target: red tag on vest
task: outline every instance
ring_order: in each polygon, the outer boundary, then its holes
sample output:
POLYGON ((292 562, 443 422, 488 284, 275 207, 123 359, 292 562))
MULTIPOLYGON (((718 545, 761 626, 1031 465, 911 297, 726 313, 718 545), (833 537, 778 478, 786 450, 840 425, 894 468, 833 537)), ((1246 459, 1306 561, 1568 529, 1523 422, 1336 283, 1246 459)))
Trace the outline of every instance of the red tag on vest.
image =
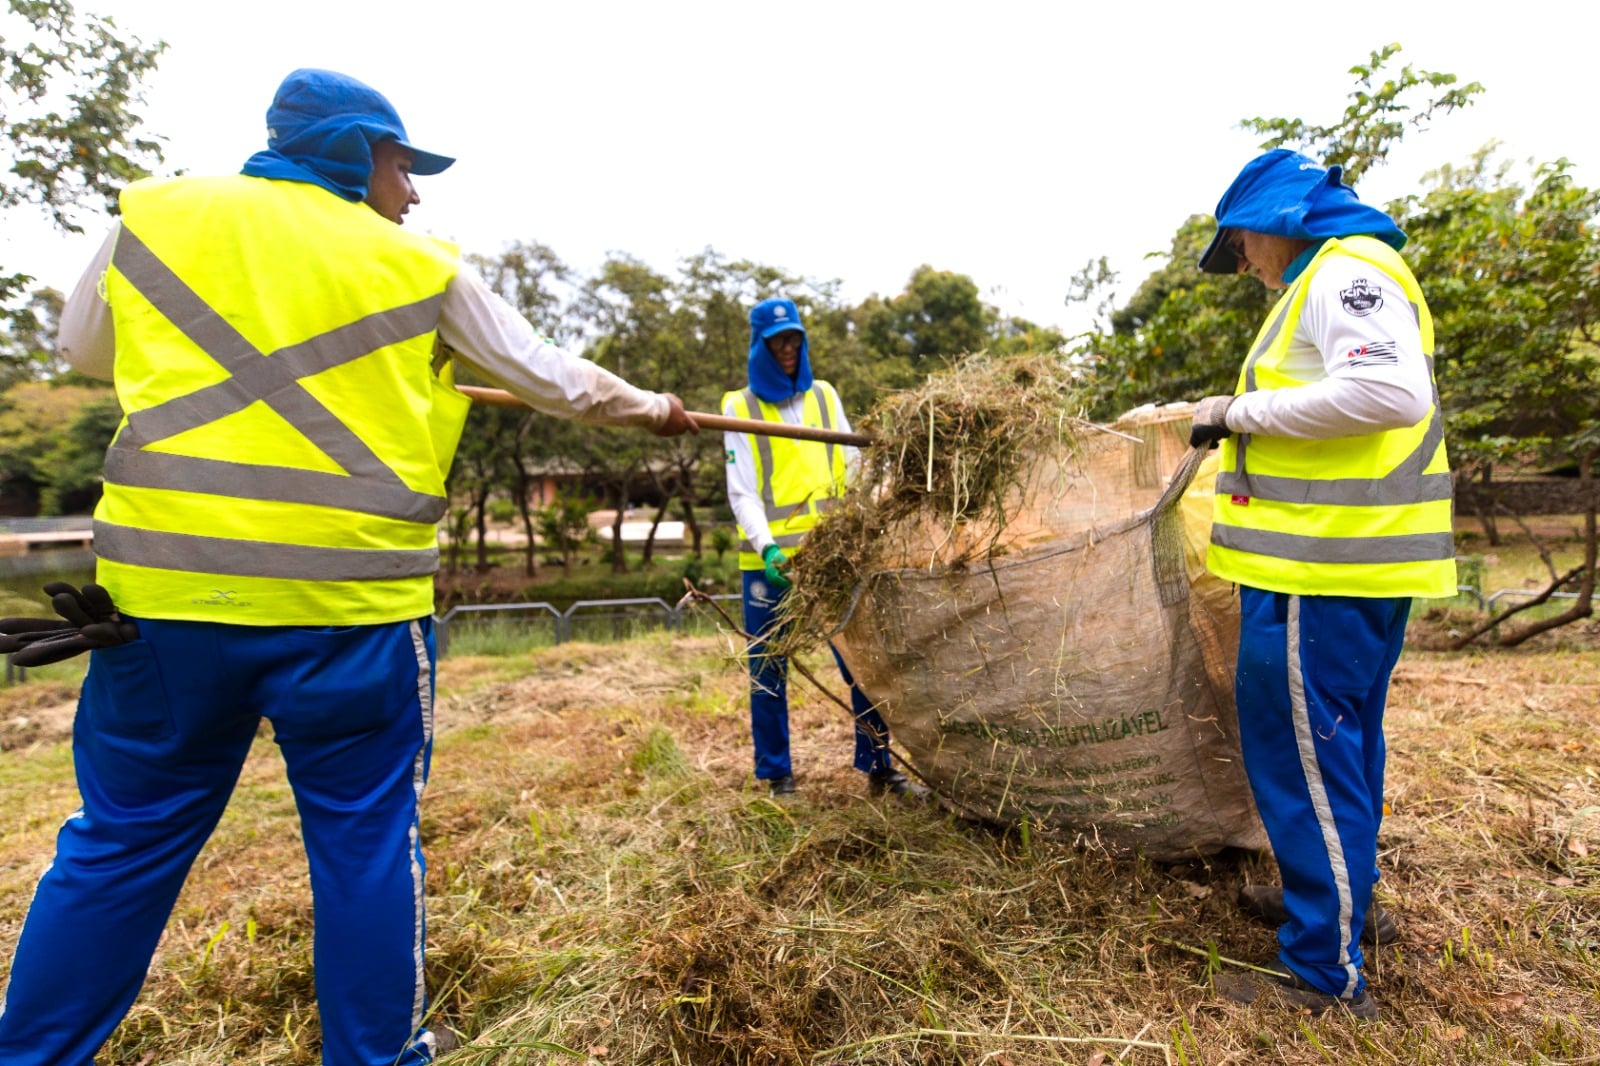
POLYGON ((1231 504, 1238 506, 1248 506, 1250 502, 1250 497, 1241 495, 1231 495, 1231 504))

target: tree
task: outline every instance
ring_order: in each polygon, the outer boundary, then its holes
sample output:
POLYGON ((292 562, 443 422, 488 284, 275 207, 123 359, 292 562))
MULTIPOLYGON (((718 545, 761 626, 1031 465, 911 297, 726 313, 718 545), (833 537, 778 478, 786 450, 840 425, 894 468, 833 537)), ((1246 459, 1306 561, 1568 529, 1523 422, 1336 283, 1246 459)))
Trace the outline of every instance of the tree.
MULTIPOLYGON (((1595 308, 1600 307, 1600 241, 1595 229, 1600 195, 1574 185, 1567 160, 1539 166, 1528 189, 1510 181, 1508 168, 1490 169, 1491 146, 1462 168, 1445 167, 1429 178, 1433 188, 1387 206, 1410 237, 1405 253, 1424 287, 1436 327, 1435 369, 1457 478, 1487 477, 1498 464, 1575 467, 1587 501, 1585 562, 1563 574, 1553 569, 1544 600, 1563 587, 1578 593, 1568 611, 1501 636, 1501 644, 1516 644, 1541 631, 1591 615, 1597 565, 1594 466, 1600 455, 1600 353, 1595 308)), ((1109 416, 1133 404, 1232 391, 1240 360, 1272 297, 1245 278, 1202 276, 1195 263, 1216 222, 1197 214, 1176 233, 1166 265, 1145 279, 1126 306, 1110 311, 1110 330, 1097 330, 1078 353, 1095 372, 1097 416, 1109 416)), ((1482 89, 1476 82, 1456 88, 1456 76, 1406 69, 1387 77, 1381 69, 1400 49, 1393 44, 1352 69, 1359 82, 1341 119, 1322 127, 1297 119, 1249 119, 1242 125, 1269 136, 1262 148, 1291 147, 1343 166, 1352 179, 1383 160, 1408 129, 1423 128, 1432 117, 1469 104, 1482 89)), ((1116 279, 1092 262, 1074 286, 1073 299, 1093 299, 1116 279)), ((1504 612, 1462 638, 1462 644, 1500 625, 1515 612, 1504 612)))
MULTIPOLYGON (((683 339, 681 345, 669 349, 684 360, 666 380, 691 409, 720 413, 722 394, 745 386, 750 345, 749 308, 774 295, 793 298, 806 324, 814 371, 840 388, 848 409, 861 410, 871 401, 876 384, 871 378, 872 353, 863 346, 848 312, 838 301, 839 282, 807 279, 748 260, 728 261, 710 249, 683 260, 675 287, 676 315, 674 327, 683 339)), ((665 441, 652 468, 661 475, 661 490, 675 493, 696 557, 703 555, 703 532, 696 516, 697 501, 725 498, 724 457, 721 434, 704 433, 665 441)))
POLYGON ((862 304, 860 323, 865 344, 882 355, 907 357, 923 374, 935 367, 938 359, 951 358, 986 349, 994 335, 999 313, 981 300, 977 284, 967 275, 937 270, 925 264, 915 269, 904 292, 886 301, 874 296, 862 304))
MULTIPOLYGON (((540 466, 561 455, 562 442, 570 439, 572 431, 559 420, 528 410, 479 406, 469 414, 467 432, 476 439, 492 441, 495 451, 488 457, 484 473, 486 494, 504 487, 519 515, 525 538, 524 573, 531 578, 537 576, 537 520, 532 493, 540 466)), ((497 257, 467 256, 468 262, 479 271, 491 288, 516 308, 543 336, 562 340, 578 340, 576 328, 561 290, 571 284, 571 271, 552 249, 538 242, 512 242, 497 257)), ((487 559, 480 534, 479 559, 487 559)))
POLYGON ((587 498, 574 495, 559 498, 537 512, 540 533, 546 544, 560 552, 564 574, 571 574, 577 549, 595 538, 587 519, 588 513, 594 508, 595 502, 587 498))
POLYGON ((97 495, 99 468, 121 413, 109 388, 34 382, 19 383, 0 396, 0 491, 26 504, 44 504, 54 513, 77 501, 89 505, 97 495))
POLYGON ((53 288, 40 288, 31 293, 26 302, 0 317, 0 392, 18 382, 62 378, 72 373, 59 351, 55 340, 64 298, 53 288))
POLYGON ((465 258, 482 276, 492 289, 518 310, 540 333, 561 343, 573 339, 568 306, 558 289, 572 283, 571 269, 547 245, 534 241, 509 243, 497 257, 470 255, 465 258))
POLYGON ((57 515, 92 512, 103 491, 103 470, 106 452, 120 424, 123 413, 114 391, 108 388, 88 389, 88 395, 73 417, 65 432, 57 438, 41 464, 50 477, 40 498, 40 513, 46 515, 57 515))
MULTIPOLYGON (((1275 297, 1251 278, 1205 275, 1198 270, 1198 259, 1216 227, 1211 215, 1193 215, 1176 232, 1163 266, 1144 280, 1125 306, 1110 313, 1110 332, 1096 331, 1075 353, 1095 367, 1093 416, 1107 419, 1138 404, 1192 399, 1233 390, 1241 359, 1275 297)), ((1433 117, 1468 105, 1484 89, 1477 81, 1458 88, 1456 75, 1405 68, 1389 77, 1384 68, 1401 49, 1396 43, 1371 53, 1370 62, 1350 68, 1358 82, 1341 117, 1324 126, 1296 118, 1254 118, 1242 120, 1241 127, 1266 136, 1260 148, 1290 147, 1343 169, 1352 183, 1371 166, 1381 163, 1408 129, 1425 129, 1433 117)), ((1091 263, 1075 284, 1070 300, 1088 301, 1102 296, 1117 279, 1103 267, 1091 263)))
MULTIPOLYGON (((673 294, 671 280, 631 257, 613 256, 603 266, 600 275, 585 286, 580 307, 596 338, 587 352, 595 361, 636 385, 661 391, 674 391, 665 382, 679 375, 682 339, 673 329, 673 294)), ((616 574, 627 570, 622 528, 633 491, 649 479, 644 469, 657 451, 645 434, 613 430, 587 435, 574 456, 593 479, 605 485, 614 507, 611 547, 611 569, 616 574)))
MULTIPOLYGON (((1241 359, 1275 297, 1252 279, 1201 274, 1196 264, 1215 227, 1209 215, 1190 216, 1174 236, 1165 264, 1142 282, 1126 305, 1111 312, 1109 332, 1092 333, 1083 347, 1095 372, 1091 378, 1092 418, 1108 419, 1141 404, 1197 399, 1204 395, 1232 391, 1241 359)), ((1089 299, 1115 282, 1115 276, 1102 270, 1082 276, 1079 299, 1089 299)))
MULTIPOLYGON (((1513 646, 1542 631, 1591 616, 1596 573, 1596 501, 1593 468, 1600 455, 1600 231, 1600 193, 1574 184, 1566 159, 1536 167, 1528 189, 1511 181, 1509 166, 1491 167, 1492 145, 1461 167, 1445 167, 1431 176, 1433 188, 1390 206, 1410 236, 1407 252, 1419 276, 1424 277, 1437 334, 1436 369, 1458 483, 1463 488, 1475 477, 1487 486, 1496 467, 1531 468, 1576 467, 1585 501, 1585 562, 1562 575, 1545 556, 1551 580, 1539 602, 1564 588, 1577 593, 1569 609, 1537 622, 1501 630, 1500 643, 1513 646)), ((1525 603, 1497 614, 1456 641, 1460 647, 1535 604, 1525 603)), ((1478 501, 1487 530, 1494 531, 1492 493, 1461 493, 1478 501)))
MULTIPOLYGON (((476 543, 476 570, 482 574, 489 569, 487 530, 490 499, 506 491, 522 513, 530 554, 533 546, 526 488, 530 476, 525 464, 529 424, 539 417, 526 408, 484 404, 470 407, 447 479, 449 547, 445 568, 451 573, 459 572, 462 545, 471 529, 476 543)), ((482 386, 487 384, 467 367, 458 365, 455 370, 457 384, 482 386)))
MULTIPOLYGON (((136 37, 123 38, 113 20, 93 15, 78 16, 67 0, 9 0, 0 43, 0 210, 31 203, 43 209, 57 227, 69 232, 82 232, 78 211, 102 208, 115 214, 117 193, 130 182, 146 175, 162 158, 159 138, 138 136, 141 118, 131 109, 143 103, 142 80, 154 69, 166 43, 159 41, 147 47, 136 37)), ((0 274, 0 319, 14 317, 13 300, 32 279, 25 273, 0 274)))
POLYGON ((1256 118, 1241 120, 1240 127, 1268 137, 1260 146, 1264 150, 1288 146, 1330 165, 1343 166, 1346 180, 1353 184, 1366 170, 1385 161, 1391 148, 1402 140, 1408 128, 1425 131, 1436 114, 1446 114, 1469 105, 1485 88, 1476 81, 1457 88, 1455 74, 1416 70, 1409 64, 1377 85, 1376 80, 1385 74, 1385 66, 1402 48, 1397 42, 1370 54, 1369 63, 1353 65, 1349 72, 1358 78, 1342 117, 1327 126, 1312 125, 1300 119, 1256 118), (1417 107, 1412 104, 1418 89, 1441 90, 1417 107))
POLYGON ((989 345, 990 354, 1002 356, 1064 351, 1068 345, 1068 338, 1057 330, 1047 327, 1042 327, 1030 321, 1014 317, 1006 317, 997 322, 995 339, 989 345))

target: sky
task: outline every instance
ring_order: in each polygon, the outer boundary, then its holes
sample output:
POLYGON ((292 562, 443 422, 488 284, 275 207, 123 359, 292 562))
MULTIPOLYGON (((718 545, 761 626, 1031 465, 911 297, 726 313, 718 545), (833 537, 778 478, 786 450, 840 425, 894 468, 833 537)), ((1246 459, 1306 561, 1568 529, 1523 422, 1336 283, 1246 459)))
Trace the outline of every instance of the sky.
MULTIPOLYGON (((1093 324, 1089 309, 1063 302, 1073 275, 1102 255, 1118 273, 1125 300, 1190 213, 1209 212, 1260 141, 1238 127, 1254 115, 1333 123, 1356 85, 1349 68, 1389 42, 1404 48, 1390 65, 1453 73, 1487 87, 1477 104, 1413 134, 1356 189, 1374 204, 1421 189, 1425 173, 1498 139, 1506 161, 1572 159, 1581 183, 1600 184, 1600 123, 1593 119, 1592 45, 1600 38, 1600 4, 1585 0, 1484 7, 1398 0, 1373 4, 1074 2, 1039 0, 741 2, 367 2, 288 0, 235 6, 189 0, 76 0, 79 10, 113 16, 121 32, 169 46, 146 86, 145 130, 165 137, 166 167, 194 173, 230 173, 265 142, 264 112, 282 76, 302 65, 342 70, 382 90, 396 106, 415 145, 459 158, 447 173, 417 180, 421 200, 406 224, 490 256, 512 241, 542 241, 581 275, 594 275, 609 253, 628 254, 665 273, 704 248, 820 281, 836 280, 845 300, 900 293, 919 264, 969 275, 999 311, 1074 333, 1093 324)), ((84 237, 65 238, 21 209, 6 213, 0 263, 68 292, 98 243, 106 222, 89 214, 84 237)))

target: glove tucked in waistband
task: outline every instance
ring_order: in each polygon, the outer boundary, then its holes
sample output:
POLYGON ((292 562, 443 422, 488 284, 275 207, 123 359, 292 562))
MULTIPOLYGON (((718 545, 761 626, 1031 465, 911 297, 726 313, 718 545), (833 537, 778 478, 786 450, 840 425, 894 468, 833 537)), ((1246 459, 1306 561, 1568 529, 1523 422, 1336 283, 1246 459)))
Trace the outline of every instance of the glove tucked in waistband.
POLYGON ((122 620, 106 590, 97 584, 89 583, 79 589, 65 582, 51 582, 42 587, 61 620, 29 617, 0 619, 0 654, 10 654, 16 666, 35 667, 64 660, 94 648, 115 646, 138 639, 138 628, 131 622, 122 620))

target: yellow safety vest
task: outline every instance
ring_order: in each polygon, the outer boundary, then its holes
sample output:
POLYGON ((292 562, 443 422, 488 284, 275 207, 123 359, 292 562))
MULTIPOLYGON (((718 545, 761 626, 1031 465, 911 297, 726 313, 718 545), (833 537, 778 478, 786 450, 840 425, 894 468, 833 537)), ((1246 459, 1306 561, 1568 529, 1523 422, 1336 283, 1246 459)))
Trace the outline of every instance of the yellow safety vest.
MULTIPOLYGON (((846 487, 846 463, 843 449, 836 444, 750 434, 760 491, 770 532, 779 547, 791 552, 823 515, 834 508, 846 487)), ((842 406, 835 390, 826 382, 816 381, 803 398, 802 425, 830 429, 844 423, 842 406)), ((724 394, 721 408, 736 417, 782 423, 776 406, 761 400, 748 388, 724 394)), ((762 570, 765 565, 743 527, 739 563, 742 570, 762 570)))
MULTIPOLYGON (((1420 422, 1407 428, 1339 438, 1308 440, 1240 434, 1223 440, 1207 566, 1218 577, 1235 583, 1292 594, 1382 597, 1448 597, 1455 593, 1452 483, 1444 445, 1443 424, 1435 385, 1433 404, 1420 422)), ((1366 261, 1400 283, 1418 322, 1431 376, 1434 345, 1433 323, 1418 283, 1399 255, 1385 243, 1366 236, 1328 241, 1269 314, 1242 369, 1235 394, 1306 385, 1282 369, 1314 274, 1335 255, 1366 261)))
POLYGON ((122 609, 135 616, 254 625, 372 625, 430 614, 438 559, 437 522, 447 508, 444 483, 471 402, 455 390, 447 362, 434 372, 435 336, 446 287, 460 267, 455 246, 404 231, 366 207, 309 184, 232 176, 137 182, 121 195, 122 223, 104 284, 116 331, 115 383, 125 415, 106 457, 105 490, 94 523, 99 579, 122 609))

